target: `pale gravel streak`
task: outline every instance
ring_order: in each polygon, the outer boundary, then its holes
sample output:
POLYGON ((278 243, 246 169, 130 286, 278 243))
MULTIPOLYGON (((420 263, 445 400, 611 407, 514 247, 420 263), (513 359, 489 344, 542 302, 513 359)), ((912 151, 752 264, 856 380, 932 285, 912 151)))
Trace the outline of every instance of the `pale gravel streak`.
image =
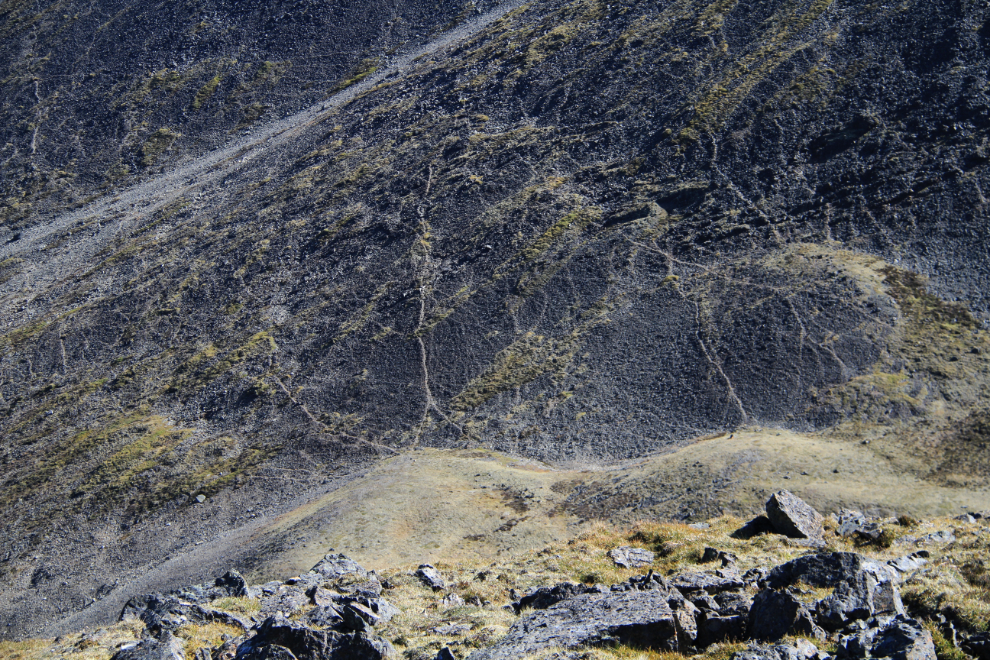
POLYGON ((494 9, 451 30, 428 44, 396 58, 380 70, 362 81, 298 113, 258 128, 226 145, 156 177, 75 210, 55 216, 52 220, 23 230, 19 241, 0 243, 0 262, 12 257, 23 259, 25 263, 21 273, 0 287, 0 299, 15 297, 26 287, 26 297, 33 297, 66 278, 80 273, 94 265, 91 260, 109 241, 128 235, 144 217, 181 196, 203 189, 206 184, 220 182, 267 149, 287 144, 322 118, 329 110, 343 105, 386 79, 408 73, 418 58, 435 53, 450 45, 474 36, 509 12, 525 4, 524 0, 509 0, 494 9), (91 218, 108 218, 116 213, 126 214, 113 228, 103 225, 95 235, 73 237, 73 250, 64 250, 58 255, 47 254, 43 248, 49 240, 80 221, 91 218))

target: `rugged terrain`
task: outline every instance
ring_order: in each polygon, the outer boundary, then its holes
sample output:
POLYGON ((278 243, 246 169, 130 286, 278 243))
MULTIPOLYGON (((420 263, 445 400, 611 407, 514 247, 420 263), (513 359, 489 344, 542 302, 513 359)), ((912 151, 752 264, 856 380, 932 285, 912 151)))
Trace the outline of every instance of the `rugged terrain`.
POLYGON ((33 660, 41 658, 143 660, 162 657, 254 660, 273 657, 306 660, 328 657, 436 659, 465 658, 644 659, 696 657, 743 660, 783 658, 862 660, 871 656, 936 660, 985 658, 989 647, 986 556, 988 535, 984 513, 922 522, 908 517, 875 520, 851 510, 825 520, 789 493, 776 493, 767 505, 767 515, 745 524, 728 515, 693 524, 647 523, 618 527, 599 525, 576 537, 485 562, 396 565, 370 572, 348 557, 331 551, 308 570, 253 586, 237 573, 227 572, 209 584, 132 598, 118 610, 119 623, 48 639, 0 643, 0 653, 12 660, 33 660), (798 526, 811 538, 789 538, 774 531, 776 525, 798 526))
MULTIPOLYGON (((519 5, 395 3, 187 3, 169 8, 129 2, 56 3, 4 0, 0 5, 0 106, 3 110, 0 374, 1 613, 10 637, 36 632, 107 598, 127 600, 140 578, 174 586, 205 579, 226 562, 258 573, 308 558, 288 551, 277 530, 304 523, 356 554, 381 527, 358 536, 333 522, 360 518, 347 493, 360 493, 374 520, 404 515, 399 491, 373 491, 383 460, 422 448, 504 453, 556 476, 530 479, 567 518, 533 526, 541 540, 596 519, 628 521, 647 515, 689 520, 730 512, 747 514, 787 475, 797 491, 829 510, 848 503, 904 514, 945 514, 986 502, 990 457, 987 220, 990 10, 981 2, 909 0, 884 5, 863 0, 609 2, 556 0, 519 5)), ((450 527, 466 536, 491 534, 483 508, 450 527)), ((408 492, 442 500, 439 479, 408 492)), ((427 540, 461 552, 451 538, 427 540)))

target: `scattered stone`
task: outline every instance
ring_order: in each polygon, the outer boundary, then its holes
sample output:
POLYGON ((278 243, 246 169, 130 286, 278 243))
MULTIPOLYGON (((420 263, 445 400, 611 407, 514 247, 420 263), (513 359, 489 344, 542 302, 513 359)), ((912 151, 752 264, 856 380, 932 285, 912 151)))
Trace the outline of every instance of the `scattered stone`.
POLYGON ((444 597, 441 601, 441 605, 445 608, 451 608, 456 607, 463 606, 465 603, 464 599, 457 594, 451 593, 444 597))
POLYGON ((789 593, 775 591, 771 589, 763 589, 755 597, 748 616, 748 634, 750 638, 760 641, 776 641, 788 634, 805 634, 824 639, 825 634, 815 623, 810 613, 802 602, 789 593))
POLYGON ((457 660, 456 656, 453 653, 449 647, 443 647, 437 654, 434 658, 434 660, 457 660))
POLYGON ((930 555, 929 551, 921 550, 906 556, 887 561, 887 565, 890 566, 902 575, 919 569, 927 564, 927 559, 930 555))
POLYGON ((971 636, 960 644, 960 648, 968 655, 979 660, 990 660, 990 633, 986 632, 981 632, 971 636))
POLYGON ((110 660, 185 660, 185 654, 184 647, 181 641, 173 637, 169 631, 157 639, 151 638, 145 638, 135 645, 118 651, 110 660))
POLYGON ((952 531, 946 530, 942 530, 923 536, 920 540, 920 542, 936 543, 950 543, 955 541, 956 539, 952 531))
POLYGON ((492 647, 476 651, 469 656, 469 660, 514 660, 550 648, 572 649, 583 646, 610 643, 621 643, 668 650, 677 650, 677 638, 673 612, 667 602, 667 594, 662 590, 616 592, 604 594, 586 594, 567 599, 543 610, 536 610, 513 625, 506 637, 492 647))
POLYGON ((705 530, 710 528, 712 526, 708 523, 702 522, 692 523, 687 526, 691 528, 698 530, 705 530))
POLYGON ((461 635, 471 630, 471 626, 465 624, 452 623, 432 628, 431 632, 435 634, 449 636, 461 635))
POLYGON ((804 538, 815 540, 821 539, 824 535, 823 518, 819 513, 791 492, 785 490, 778 492, 771 496, 766 505, 767 517, 777 532, 786 536, 799 539, 804 538))
POLYGON ((446 585, 439 571, 431 565, 424 564, 419 566, 415 574, 420 580, 424 584, 436 591, 443 590, 446 585))
POLYGON ((206 499, 206 495, 200 494, 195 497, 196 502, 201 504, 205 502, 207 498, 206 499))
POLYGON ((737 556, 729 552, 718 550, 715 548, 709 547, 705 547, 701 561, 703 563, 710 563, 716 561, 720 561, 723 567, 734 565, 738 560, 737 556))
POLYGON ((608 555, 616 565, 625 568, 639 568, 649 566, 653 564, 655 557, 654 553, 644 549, 627 546, 622 546, 609 551, 608 555))

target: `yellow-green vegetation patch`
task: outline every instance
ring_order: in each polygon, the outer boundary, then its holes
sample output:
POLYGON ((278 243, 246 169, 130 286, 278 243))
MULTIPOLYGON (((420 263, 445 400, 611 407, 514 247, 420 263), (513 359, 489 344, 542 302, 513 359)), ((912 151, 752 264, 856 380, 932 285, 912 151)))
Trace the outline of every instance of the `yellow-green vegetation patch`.
POLYGON ((141 158, 141 165, 145 167, 149 167, 155 164, 161 155, 161 154, 170 149, 173 144, 181 135, 167 128, 160 128, 147 139, 141 148, 140 152, 141 158))
POLYGON ((379 62, 378 58, 367 58, 362 60, 346 78, 338 83, 331 91, 336 92, 341 91, 360 82, 377 71, 379 66, 379 62))
POLYGON ((221 74, 217 74, 198 90, 192 102, 192 108, 195 110, 199 110, 215 93, 221 81, 221 74))

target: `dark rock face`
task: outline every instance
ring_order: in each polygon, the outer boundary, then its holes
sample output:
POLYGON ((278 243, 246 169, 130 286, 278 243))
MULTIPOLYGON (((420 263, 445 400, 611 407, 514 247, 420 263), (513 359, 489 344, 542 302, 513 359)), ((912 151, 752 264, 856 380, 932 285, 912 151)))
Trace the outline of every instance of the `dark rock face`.
POLYGON ((651 590, 598 594, 585 594, 562 601, 544 610, 534 611, 512 626, 506 638, 493 647, 476 651, 469 656, 471 660, 488 660, 515 659, 552 647, 570 648, 614 642, 641 645, 647 647, 676 649, 678 629, 673 612, 667 602, 667 594, 661 590, 651 590))
POLYGON ((822 636, 810 613, 804 605, 789 593, 766 589, 759 592, 754 599, 749 614, 747 633, 751 638, 760 641, 776 641, 788 634, 806 634, 822 636))
POLYGON ((781 534, 794 538, 803 538, 813 540, 820 540, 824 533, 823 523, 824 519, 820 514, 802 500, 789 491, 781 491, 771 496, 766 505, 767 516, 776 531, 781 534))
POLYGON ((563 600, 595 590, 579 583, 564 582, 552 587, 539 587, 512 604, 514 610, 518 615, 524 608, 545 609, 563 600))
POLYGON ((237 660, 256 660, 272 652, 268 650, 270 646, 283 647, 299 660, 321 660, 332 657, 345 657, 357 660, 380 660, 395 656, 395 651, 387 640, 361 633, 344 634, 333 631, 319 631, 291 622, 284 618, 272 617, 262 623, 256 635, 242 644, 237 651, 237 660))
POLYGON ((983 632, 974 635, 961 644, 962 650, 971 656, 980 660, 990 660, 990 633, 983 632))
POLYGON ((871 627, 858 634, 846 637, 840 643, 836 656, 841 659, 860 660, 867 658, 890 658, 894 660, 934 660, 936 656, 934 645, 930 633, 917 621, 900 615, 877 627, 871 627))

